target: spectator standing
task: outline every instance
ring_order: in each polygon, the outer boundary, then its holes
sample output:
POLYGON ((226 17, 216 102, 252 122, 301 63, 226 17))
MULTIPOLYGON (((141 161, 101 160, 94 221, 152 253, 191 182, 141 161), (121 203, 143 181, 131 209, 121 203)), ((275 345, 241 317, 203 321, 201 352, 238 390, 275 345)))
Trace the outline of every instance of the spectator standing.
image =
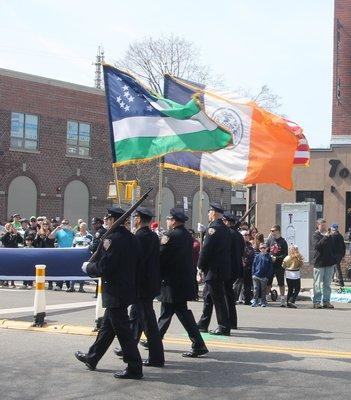
POLYGON ((287 301, 287 307, 292 308, 297 308, 295 302, 299 293, 301 288, 301 284, 300 269, 303 265, 303 258, 299 251, 297 246, 293 245, 289 247, 288 256, 284 258, 282 266, 285 270, 285 276, 287 283, 288 288, 287 301))
MULTIPOLYGON (((23 239, 21 235, 17 232, 17 230, 11 223, 7 223, 5 226, 5 230, 6 232, 1 238, 2 243, 5 248, 16 248, 20 247, 18 245, 23 243, 23 239)), ((11 281, 11 286, 12 288, 16 288, 14 281, 11 281)), ((3 287, 4 286, 8 286, 8 281, 4 281, 3 287)))
POLYGON ((22 226, 21 225, 20 218, 21 220, 20 214, 13 214, 12 218, 11 216, 12 222, 11 221, 12 225, 13 226, 17 229, 15 230, 20 230, 22 226))
POLYGON ((80 225, 83 221, 84 223, 84 220, 80 218, 80 219, 77 220, 77 224, 73 227, 73 229, 75 232, 76 233, 80 231, 80 225))
POLYGON ((284 271, 282 267, 282 263, 284 259, 288 254, 288 246, 286 241, 281 235, 281 229, 279 225, 273 225, 270 232, 266 245, 269 252, 272 258, 273 264, 273 274, 267 283, 267 294, 270 293, 274 276, 276 277, 280 292, 281 307, 286 307, 285 298, 284 271))
POLYGON ((252 266, 255 256, 255 251, 250 241, 250 236, 249 231, 242 231, 241 233, 243 236, 245 243, 243 258, 243 286, 244 304, 249 305, 251 304, 252 274, 252 266))
POLYGON ((267 246, 262 242, 259 247, 260 253, 256 254, 252 267, 252 276, 254 291, 254 295, 252 305, 252 307, 257 307, 260 303, 261 307, 267 307, 266 296, 266 288, 268 280, 270 279, 273 273, 273 265, 271 257, 267 252, 267 246))
POLYGON ((260 253, 260 252, 259 248, 260 244, 265 242, 264 237, 265 236, 261 233, 258 233, 252 241, 251 239, 251 243, 255 252, 256 253, 260 253))
POLYGON ((30 235, 34 237, 34 239, 37 233, 37 221, 36 217, 32 216, 31 218, 30 216, 29 224, 28 228, 25 230, 24 235, 24 239, 26 239, 26 237, 30 235))
MULTIPOLYGON (((67 248, 72 247, 73 241, 75 234, 73 230, 69 224, 69 222, 67 219, 63 219, 61 223, 57 228, 53 230, 49 236, 50 239, 56 239, 59 248, 67 248)), ((55 290, 58 291, 62 290, 63 285, 63 281, 57 281, 55 290)), ((70 282, 66 280, 66 286, 68 290, 70 287, 70 282)))
POLYGON ((336 224, 332 224, 331 227, 331 236, 333 244, 335 257, 336 258, 334 267, 334 271, 337 275, 338 281, 340 286, 343 287, 344 285, 344 280, 342 275, 341 266, 341 262, 346 252, 346 247, 343 236, 342 236, 338 230, 338 225, 336 224))
MULTIPOLYGON (((30 235, 25 238, 25 244, 24 248, 31 248, 35 247, 33 245, 34 237, 30 235)), ((22 284, 21 289, 32 289, 33 285, 33 281, 23 281, 23 286, 22 284)))
MULTIPOLYGON (((87 225, 85 222, 81 222, 79 228, 79 232, 76 233, 74 238, 73 241, 73 247, 78 247, 83 248, 88 247, 92 244, 93 240, 93 236, 87 231, 87 225)), ((84 287, 84 281, 82 280, 80 281, 79 282, 79 292, 83 293, 85 292, 84 287)), ((75 291, 74 284, 75 286, 75 281, 70 281, 70 288, 66 290, 68 291, 66 292, 73 292, 75 291)))
POLYGON ((326 230, 326 221, 323 219, 318 219, 317 224, 317 229, 313 235, 314 260, 313 283, 314 288, 313 307, 317 309, 324 308, 335 308, 330 302, 331 288, 331 283, 334 270, 334 266, 336 262, 336 258, 334 252, 334 245, 330 230, 326 230))

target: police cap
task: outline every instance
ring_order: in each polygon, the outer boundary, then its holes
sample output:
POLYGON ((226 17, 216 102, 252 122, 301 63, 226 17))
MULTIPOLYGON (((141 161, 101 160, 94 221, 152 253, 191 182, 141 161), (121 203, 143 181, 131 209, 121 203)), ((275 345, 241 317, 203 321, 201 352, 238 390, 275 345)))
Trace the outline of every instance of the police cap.
POLYGON ((223 219, 228 220, 226 221, 234 222, 234 223, 238 222, 238 218, 233 214, 229 212, 225 212, 223 215, 223 219))
POLYGON ((182 209, 179 209, 173 208, 170 210, 170 214, 175 220, 183 223, 187 221, 188 219, 188 218, 185 214, 182 209))
POLYGON ((93 217, 91 223, 92 224, 101 224, 101 225, 103 224, 103 220, 102 219, 97 217, 93 217))
POLYGON ((138 207, 135 212, 136 215, 139 215, 144 216, 150 218, 150 219, 154 217, 154 215, 151 210, 145 207, 138 207))
POLYGON ((123 209, 115 206, 113 206, 107 209, 108 213, 106 216, 107 218, 111 217, 118 218, 122 216, 125 212, 123 209))
POLYGON ((220 203, 214 202, 215 203, 210 203, 210 210, 214 210, 216 212, 223 214, 224 210, 220 203))

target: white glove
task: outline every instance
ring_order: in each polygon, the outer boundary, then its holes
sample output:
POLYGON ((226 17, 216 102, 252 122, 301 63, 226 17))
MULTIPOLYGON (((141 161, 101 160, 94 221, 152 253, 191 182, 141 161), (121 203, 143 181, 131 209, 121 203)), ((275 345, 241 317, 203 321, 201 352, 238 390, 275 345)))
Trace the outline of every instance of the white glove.
POLYGON ((206 229, 205 225, 204 225, 200 223, 198 223, 197 227, 197 231, 200 232, 205 232, 206 230, 206 229))
POLYGON ((81 268, 83 272, 87 274, 87 268, 89 264, 89 262, 85 262, 83 263, 81 268))

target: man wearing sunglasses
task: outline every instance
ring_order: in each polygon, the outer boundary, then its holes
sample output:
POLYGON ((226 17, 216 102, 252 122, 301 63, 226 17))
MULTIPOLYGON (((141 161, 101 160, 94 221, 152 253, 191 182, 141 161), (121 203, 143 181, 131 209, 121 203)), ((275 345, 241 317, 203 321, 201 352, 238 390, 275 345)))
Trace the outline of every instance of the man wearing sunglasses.
POLYGON ((207 332, 212 314, 214 304, 218 325, 217 329, 208 332, 214 335, 220 335, 229 336, 231 327, 228 315, 228 309, 225 298, 225 294, 224 283, 228 281, 231 277, 231 237, 229 228, 223 223, 223 207, 218 203, 211 203, 208 212, 209 223, 202 248, 200 254, 198 264, 198 268, 204 275, 205 284, 203 292, 204 303, 202 315, 198 323, 199 328, 203 332, 207 332))

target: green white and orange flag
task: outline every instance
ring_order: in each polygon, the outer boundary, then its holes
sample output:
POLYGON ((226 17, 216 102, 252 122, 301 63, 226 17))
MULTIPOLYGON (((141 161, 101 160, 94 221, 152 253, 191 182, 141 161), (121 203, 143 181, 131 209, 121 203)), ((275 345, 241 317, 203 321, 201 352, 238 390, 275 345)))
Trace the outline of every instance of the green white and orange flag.
POLYGON ((178 153, 168 154, 165 158, 165 167, 231 182, 247 184, 273 183, 290 190, 292 186, 292 171, 295 164, 306 165, 309 159, 309 151, 307 141, 303 143, 303 159, 297 154, 301 141, 305 141, 301 128, 289 121, 279 116, 266 111, 250 100, 238 98, 229 93, 216 92, 181 79, 165 76, 165 95, 169 98, 179 102, 196 93, 201 93, 204 113, 223 128, 232 133, 232 143, 225 148, 211 153, 203 152, 194 154, 178 153), (296 157, 300 158, 300 162, 296 162, 296 157))
POLYGON ((213 151, 226 147, 231 140, 231 134, 220 127, 204 113, 197 101, 191 100, 184 105, 178 104, 165 98, 156 95, 142 85, 130 74, 108 65, 103 65, 110 130, 110 138, 113 164, 117 166, 140 162, 163 156, 172 152, 213 151))

